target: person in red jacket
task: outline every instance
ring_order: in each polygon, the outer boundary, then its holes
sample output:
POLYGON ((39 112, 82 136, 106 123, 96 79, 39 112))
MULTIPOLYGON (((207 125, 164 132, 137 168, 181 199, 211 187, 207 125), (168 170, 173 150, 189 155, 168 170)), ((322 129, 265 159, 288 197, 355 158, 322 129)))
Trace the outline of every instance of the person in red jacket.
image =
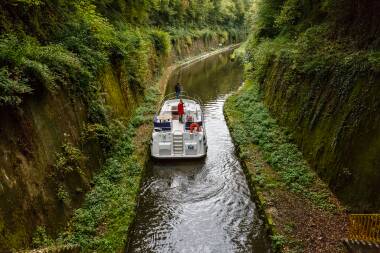
POLYGON ((178 110, 179 120, 182 124, 183 122, 184 108, 184 104, 181 98, 180 101, 178 105, 178 110))

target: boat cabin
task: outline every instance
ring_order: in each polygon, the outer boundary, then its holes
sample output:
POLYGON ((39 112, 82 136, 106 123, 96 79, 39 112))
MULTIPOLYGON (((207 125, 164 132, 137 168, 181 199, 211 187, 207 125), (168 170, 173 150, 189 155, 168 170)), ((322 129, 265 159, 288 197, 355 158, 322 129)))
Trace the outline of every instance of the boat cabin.
POLYGON ((200 104, 193 100, 189 99, 182 99, 184 106, 184 113, 182 123, 179 118, 178 110, 179 99, 172 99, 164 102, 158 115, 154 116, 154 130, 152 136, 152 156, 158 158, 195 158, 205 156, 207 149, 206 135, 204 125, 203 113, 200 104))

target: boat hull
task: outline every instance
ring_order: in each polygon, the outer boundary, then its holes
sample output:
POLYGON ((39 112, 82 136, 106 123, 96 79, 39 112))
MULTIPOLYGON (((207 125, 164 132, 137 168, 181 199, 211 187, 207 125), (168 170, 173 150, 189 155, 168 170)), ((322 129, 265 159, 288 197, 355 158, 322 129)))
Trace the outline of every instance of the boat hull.
POLYGON ((156 159, 199 159, 207 155, 207 142, 206 131, 203 113, 200 104, 193 100, 187 99, 180 100, 178 99, 172 99, 164 102, 159 114, 154 117, 154 129, 152 134, 151 149, 151 156, 156 159), (180 101, 183 105, 184 109, 184 115, 180 118, 178 114, 178 105, 180 101))
POLYGON ((197 155, 181 155, 164 156, 157 156, 153 154, 150 155, 155 159, 160 160, 172 160, 189 159, 201 159, 206 157, 207 155, 207 153, 203 154, 197 155))

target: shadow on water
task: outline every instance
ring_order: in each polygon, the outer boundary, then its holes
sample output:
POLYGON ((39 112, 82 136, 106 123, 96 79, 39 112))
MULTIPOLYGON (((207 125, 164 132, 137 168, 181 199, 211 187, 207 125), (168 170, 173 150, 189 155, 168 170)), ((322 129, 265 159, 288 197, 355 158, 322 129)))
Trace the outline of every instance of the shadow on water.
POLYGON ((148 169, 143 182, 134 228, 131 232, 127 252, 196 252, 204 253, 213 252, 217 253, 228 252, 270 252, 270 246, 265 232, 264 225, 252 200, 245 176, 238 160, 235 155, 235 150, 223 114, 223 105, 228 94, 240 86, 242 79, 242 66, 229 60, 229 53, 224 53, 207 59, 201 62, 183 68, 174 73, 168 83, 168 93, 172 92, 175 83, 180 82, 187 94, 200 96, 204 103, 203 108, 205 116, 209 150, 206 158, 199 160, 192 160, 154 161, 148 169))

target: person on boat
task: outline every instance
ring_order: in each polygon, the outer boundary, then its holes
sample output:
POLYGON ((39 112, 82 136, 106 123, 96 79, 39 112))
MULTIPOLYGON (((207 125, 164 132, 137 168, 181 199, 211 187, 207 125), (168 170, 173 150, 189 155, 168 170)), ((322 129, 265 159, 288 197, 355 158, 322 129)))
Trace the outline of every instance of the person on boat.
POLYGON ((178 110, 179 120, 182 124, 183 122, 184 108, 184 104, 181 98, 180 101, 178 105, 178 110))
POLYGON ((178 81, 175 86, 176 99, 177 98, 178 99, 180 95, 181 91, 181 87, 178 81))
POLYGON ((193 117, 191 115, 187 115, 186 120, 186 122, 192 123, 193 121, 193 117))
POLYGON ((201 130, 201 128, 199 124, 195 122, 194 122, 192 123, 191 123, 190 127, 190 131, 192 134, 195 130, 195 132, 200 132, 201 130))

